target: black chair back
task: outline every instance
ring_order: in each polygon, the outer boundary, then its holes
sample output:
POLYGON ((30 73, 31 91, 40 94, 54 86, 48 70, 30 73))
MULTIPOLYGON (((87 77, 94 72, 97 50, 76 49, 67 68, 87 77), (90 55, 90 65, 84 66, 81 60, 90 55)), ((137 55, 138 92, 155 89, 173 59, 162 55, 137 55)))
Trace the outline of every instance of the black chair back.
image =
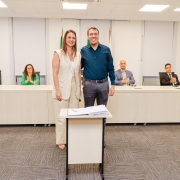
POLYGON ((38 75, 40 81, 40 72, 36 72, 37 76, 38 75))
POLYGON ((162 86, 161 81, 162 78, 161 78, 163 74, 167 73, 165 72, 159 72, 159 74, 160 86, 162 86))
MULTIPOLYGON (((160 86, 162 86, 161 81, 162 78, 161 78, 163 74, 166 74, 168 72, 159 72, 159 74, 160 86)), ((174 72, 171 73, 174 74, 174 72)))

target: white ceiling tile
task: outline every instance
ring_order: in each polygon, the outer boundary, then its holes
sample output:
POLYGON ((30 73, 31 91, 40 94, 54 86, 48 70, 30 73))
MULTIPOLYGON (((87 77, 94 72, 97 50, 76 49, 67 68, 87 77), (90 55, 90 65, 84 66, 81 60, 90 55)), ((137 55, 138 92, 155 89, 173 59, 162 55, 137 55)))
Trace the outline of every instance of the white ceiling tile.
POLYGON ((104 4, 100 3, 92 3, 88 4, 88 5, 87 9, 92 10, 97 10, 98 13, 100 9, 101 11, 102 12, 108 10, 109 10, 113 9, 116 5, 117 4, 109 3, 102 3, 104 4))
POLYGON ((123 1, 121 0, 102 0, 101 3, 121 3, 123 1))
POLYGON ((101 2, 88 3, 88 7, 86 11, 80 11, 68 10, 64 11, 62 8, 62 2, 59 0, 2 0, 9 8, 5 10, 0 9, 0 17, 17 17, 15 16, 22 17, 44 17, 49 18, 47 17, 59 18, 61 15, 65 18, 82 19, 115 19, 120 20, 124 19, 131 20, 142 20, 146 19, 151 20, 179 20, 179 12, 174 12, 174 8, 180 8, 180 0, 101 0, 101 2), (170 4, 170 7, 159 14, 143 12, 139 12, 139 9, 146 4, 170 4))
POLYGON ((131 17, 134 21, 136 19, 141 20, 139 19, 144 20, 148 20, 155 16, 155 15, 159 13, 155 12, 151 13, 153 12, 136 12, 138 13, 133 13, 131 16, 131 17))
POLYGON ((132 15, 133 13, 134 15, 134 12, 124 11, 114 11, 109 14, 111 16, 115 16, 119 15, 124 16, 128 16, 128 17, 132 15))
MULTIPOLYGON (((88 16, 92 15, 97 17, 102 16, 100 17, 104 16, 108 16, 109 15, 111 11, 104 11, 106 10, 102 11, 99 15, 99 12, 98 11, 94 11, 93 9, 93 11, 89 10, 87 10, 87 15, 90 15, 88 16)), ((96 17, 96 19, 97 19, 97 18, 96 17)))
POLYGON ((46 15, 54 14, 52 15, 57 14, 62 14, 63 12, 64 11, 60 9, 56 10, 47 8, 42 8, 44 9, 38 9, 39 14, 43 14, 45 15, 48 14, 46 15))
POLYGON ((5 0, 7 1, 3 1, 8 7, 9 8, 33 8, 34 7, 31 1, 29 0, 5 0))
POLYGON ((59 2, 61 0, 30 0, 33 2, 59 2))
POLYGON ((76 10, 63 10, 63 15, 71 15, 72 17, 78 15, 85 15, 86 14, 86 10, 80 10, 82 11, 76 10))
POLYGON ((17 8, 13 11, 17 14, 22 14, 20 13, 27 14, 34 14, 38 15, 39 14, 37 10, 33 8, 17 8))
POLYGON ((123 20, 127 21, 125 20, 130 20, 131 18, 132 17, 128 15, 128 16, 121 15, 117 15, 115 16, 111 16, 111 19, 114 20, 120 20, 125 21, 123 20))
POLYGON ((155 17, 159 18, 163 17, 161 18, 173 18, 179 15, 177 14, 180 14, 180 13, 174 12, 172 13, 159 13, 155 15, 155 17))
POLYGON ((142 5, 137 4, 139 5, 135 4, 130 5, 128 4, 120 4, 116 5, 116 7, 114 9, 114 11, 134 11, 138 12, 141 7, 142 9, 142 5))
POLYGON ((63 7, 62 6, 60 2, 50 2, 44 1, 46 2, 38 1, 39 2, 35 1, 33 2, 32 2, 35 8, 41 8, 39 9, 46 8, 54 8, 55 9, 59 7, 63 7))
POLYGON ((14 13, 11 9, 7 8, 0 8, 0 16, 3 17, 9 14, 13 15, 14 13))
POLYGON ((138 4, 171 4, 176 2, 178 0, 121 0, 121 3, 138 4))
POLYGON ((180 15, 177 16, 173 18, 175 22, 176 21, 180 21, 180 15))

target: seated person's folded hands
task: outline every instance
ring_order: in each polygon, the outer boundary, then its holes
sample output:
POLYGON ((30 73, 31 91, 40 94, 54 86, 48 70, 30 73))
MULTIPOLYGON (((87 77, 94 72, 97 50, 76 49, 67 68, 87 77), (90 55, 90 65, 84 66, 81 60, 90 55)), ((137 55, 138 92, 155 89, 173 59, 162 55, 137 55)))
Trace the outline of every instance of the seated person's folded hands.
POLYGON ((175 77, 172 77, 171 82, 172 83, 176 83, 177 81, 175 77))

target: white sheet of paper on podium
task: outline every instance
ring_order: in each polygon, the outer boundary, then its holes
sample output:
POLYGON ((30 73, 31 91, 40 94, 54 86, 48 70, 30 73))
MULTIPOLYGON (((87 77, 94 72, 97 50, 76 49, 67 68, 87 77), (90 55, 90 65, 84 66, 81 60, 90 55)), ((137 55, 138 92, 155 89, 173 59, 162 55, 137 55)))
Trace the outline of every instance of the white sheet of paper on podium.
POLYGON ((99 105, 97 106, 93 106, 85 108, 74 108, 68 109, 68 114, 69 116, 73 115, 71 116, 76 115, 92 115, 90 116, 97 115, 108 115, 109 113, 107 109, 104 105, 99 105))

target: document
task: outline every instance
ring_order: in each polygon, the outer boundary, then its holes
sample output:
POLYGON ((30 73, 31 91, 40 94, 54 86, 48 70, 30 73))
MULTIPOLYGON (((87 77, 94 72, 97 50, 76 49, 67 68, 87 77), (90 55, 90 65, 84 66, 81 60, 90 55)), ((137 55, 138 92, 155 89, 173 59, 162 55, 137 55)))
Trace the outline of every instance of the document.
POLYGON ((68 115, 91 115, 91 116, 96 115, 108 115, 109 113, 107 109, 104 105, 99 105, 97 106, 93 106, 85 108, 74 108, 68 109, 68 115))
POLYGON ((72 109, 68 109, 68 115, 87 115, 88 113, 86 109, 87 108, 74 108, 72 109))

